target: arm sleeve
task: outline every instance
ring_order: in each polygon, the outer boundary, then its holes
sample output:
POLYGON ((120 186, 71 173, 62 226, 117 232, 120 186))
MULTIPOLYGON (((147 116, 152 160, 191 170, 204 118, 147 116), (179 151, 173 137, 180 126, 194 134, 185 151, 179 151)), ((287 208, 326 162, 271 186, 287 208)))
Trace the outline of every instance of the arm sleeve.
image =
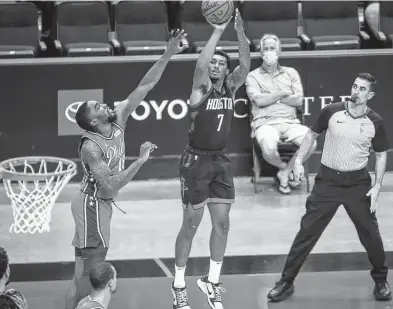
POLYGON ((304 96, 304 93, 302 84, 300 76, 296 69, 292 69, 289 75, 291 79, 292 85, 293 94, 296 95, 304 96))
POLYGON ((390 147, 390 145, 386 130, 384 124, 383 120, 381 119, 376 125, 376 130, 375 135, 372 141, 372 146, 375 152, 382 152, 387 151, 390 147))
POLYGON ((329 121, 333 113, 332 104, 325 106, 321 111, 315 123, 311 126, 311 130, 316 133, 319 134, 323 133, 328 127, 329 121))

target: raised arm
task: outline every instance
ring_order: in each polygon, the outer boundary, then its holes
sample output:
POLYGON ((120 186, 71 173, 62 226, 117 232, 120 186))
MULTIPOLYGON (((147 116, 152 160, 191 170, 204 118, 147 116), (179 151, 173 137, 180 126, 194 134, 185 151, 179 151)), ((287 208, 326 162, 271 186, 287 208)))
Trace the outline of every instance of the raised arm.
POLYGON ((212 59, 215 52, 216 47, 220 39, 222 34, 231 20, 231 17, 226 23, 219 25, 211 24, 214 28, 213 32, 207 43, 200 54, 198 58, 194 72, 192 90, 190 101, 191 105, 198 103, 200 99, 203 95, 207 93, 211 86, 211 82, 209 76, 209 64, 212 59))
POLYGON ((124 127, 129 117, 133 111, 137 108, 140 103, 146 96, 151 89, 157 84, 161 77, 171 57, 176 54, 181 52, 189 46, 185 45, 180 47, 180 42, 186 37, 186 33, 182 30, 176 30, 175 32, 172 30, 168 44, 166 50, 160 58, 151 68, 142 79, 136 89, 123 101, 118 104, 115 110, 117 114, 117 120, 118 124, 124 127))
POLYGON ((125 170, 114 175, 108 166, 108 165, 103 159, 103 153, 99 146, 94 142, 90 140, 86 140, 83 144, 81 150, 81 158, 84 163, 88 164, 93 176, 102 187, 108 190, 119 190, 132 180, 142 166, 147 160, 150 153, 157 147, 148 141, 141 145, 141 150, 139 158, 135 161, 125 170))
POLYGON ((243 21, 239 12, 236 8, 235 23, 235 29, 237 33, 239 52, 239 64, 229 76, 228 79, 234 92, 244 83, 250 70, 250 50, 249 43, 244 31, 243 25, 243 21))

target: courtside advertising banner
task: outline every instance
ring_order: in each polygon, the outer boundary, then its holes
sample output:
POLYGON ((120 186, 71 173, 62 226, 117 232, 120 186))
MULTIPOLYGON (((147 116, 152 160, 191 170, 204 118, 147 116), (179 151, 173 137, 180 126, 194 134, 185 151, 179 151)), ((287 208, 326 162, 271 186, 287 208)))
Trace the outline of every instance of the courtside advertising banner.
MULTIPOLYGON (((59 63, 0 66, 0 76, 7 76, 2 81, 2 110, 5 116, 1 138, 4 146, 0 159, 24 155, 50 155, 71 158, 78 158, 77 148, 81 131, 75 123, 75 113, 80 103, 86 100, 97 100, 106 103, 113 108, 120 101, 125 99, 137 86, 142 77, 153 65, 154 61, 138 62, 111 63, 107 62, 68 64, 59 63)), ((141 103, 137 109, 131 116, 126 129, 126 156, 138 156, 140 144, 146 141, 154 142, 159 147, 155 152, 155 156, 179 156, 187 143, 189 123, 188 114, 188 99, 190 95, 195 61, 195 57, 191 60, 170 61, 160 81, 141 103)), ((391 55, 381 56, 356 56, 324 58, 281 58, 281 65, 294 67, 300 73, 305 93, 303 110, 307 126, 312 125, 322 108, 331 102, 345 100, 349 96, 352 84, 357 74, 361 72, 368 72, 374 75, 378 82, 375 98, 369 103, 384 119, 388 132, 393 132, 393 124, 390 120, 393 114, 393 106, 391 102, 391 82, 393 78, 393 71, 386 69, 393 65, 393 61, 391 55)), ((244 86, 236 93, 235 110, 235 117, 228 147, 228 153, 251 153, 250 132, 248 113, 248 100, 244 86)), ((252 70, 260 67, 260 59, 256 56, 252 61, 252 70)), ((233 60, 232 67, 236 66, 239 61, 233 60)))

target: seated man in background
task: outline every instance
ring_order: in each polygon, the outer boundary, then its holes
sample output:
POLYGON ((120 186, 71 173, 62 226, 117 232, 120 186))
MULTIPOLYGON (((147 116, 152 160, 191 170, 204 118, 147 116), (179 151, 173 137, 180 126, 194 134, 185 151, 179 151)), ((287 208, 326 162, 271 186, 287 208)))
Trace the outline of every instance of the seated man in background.
MULTIPOLYGON (((252 113, 253 119, 251 125, 252 135, 256 137, 264 158, 268 163, 278 168, 277 179, 279 183, 278 189, 280 193, 289 194, 291 191, 289 184, 288 173, 283 172, 287 167, 287 163, 283 162, 280 157, 277 146, 279 141, 292 142, 298 146, 302 143, 304 137, 308 131, 308 127, 304 126, 297 117, 297 110, 303 103, 303 89, 300 77, 297 71, 293 68, 281 66, 278 63, 281 44, 277 36, 273 34, 265 34, 260 41, 261 50, 261 54, 263 62, 261 66, 249 73, 246 82, 246 91, 252 105, 252 113)), ((316 142, 309 153, 310 154, 316 149, 316 142)))

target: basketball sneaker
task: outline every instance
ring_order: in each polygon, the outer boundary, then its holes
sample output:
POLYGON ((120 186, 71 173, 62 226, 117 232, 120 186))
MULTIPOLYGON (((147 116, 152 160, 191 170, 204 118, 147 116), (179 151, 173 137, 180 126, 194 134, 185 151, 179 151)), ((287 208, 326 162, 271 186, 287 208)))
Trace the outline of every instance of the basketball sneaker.
POLYGON ((206 276, 197 280, 197 284, 200 290, 207 296, 207 300, 209 305, 212 309, 223 309, 221 294, 221 291, 225 293, 225 289, 221 287, 221 283, 215 284, 208 281, 208 277, 206 276))
POLYGON ((173 298, 174 299, 173 304, 173 309, 191 309, 188 300, 186 287, 182 288, 175 288, 173 284, 172 283, 171 287, 173 298))

